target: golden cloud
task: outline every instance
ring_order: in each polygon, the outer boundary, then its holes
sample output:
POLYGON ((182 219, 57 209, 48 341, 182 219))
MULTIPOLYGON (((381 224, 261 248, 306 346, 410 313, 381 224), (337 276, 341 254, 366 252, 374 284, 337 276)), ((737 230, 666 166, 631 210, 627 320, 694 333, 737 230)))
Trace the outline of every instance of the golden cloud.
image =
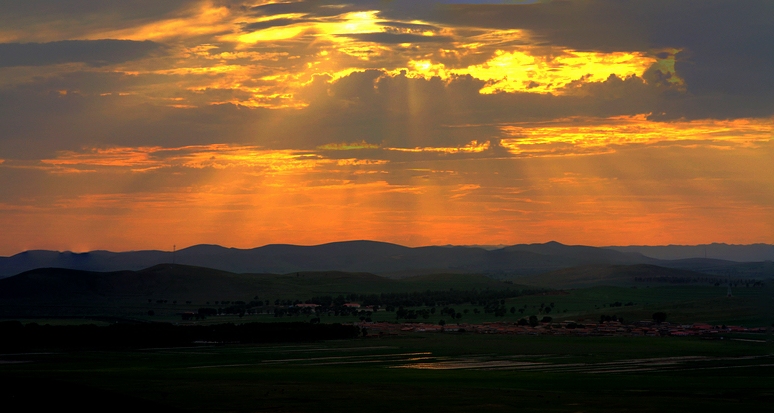
POLYGON ((172 38, 186 38, 210 35, 232 30, 238 16, 234 16, 229 8, 217 5, 210 1, 199 1, 176 17, 153 22, 126 29, 99 31, 90 35, 89 39, 97 39, 112 38, 134 40, 150 40, 163 41, 172 38))
POLYGON ((603 119, 567 119, 554 121, 541 125, 504 125, 499 128, 506 136, 499 143, 514 155, 565 155, 609 152, 618 146, 638 144, 649 145, 665 142, 674 143, 692 143, 701 142, 733 144, 737 146, 748 146, 770 141, 774 130, 774 122, 770 119, 701 120, 674 122, 658 122, 648 121, 644 115, 603 119))
POLYGON ((435 76, 448 80, 451 76, 468 75, 489 83, 479 92, 486 94, 505 92, 522 92, 562 94, 565 87, 580 80, 584 82, 600 82, 612 75, 622 78, 633 76, 640 76, 658 60, 640 52, 631 53, 617 52, 612 53, 582 52, 566 49, 556 51, 559 56, 538 54, 536 49, 526 47, 521 50, 508 51, 497 50, 491 58, 484 63, 457 69, 447 69, 443 63, 435 63, 430 60, 409 61, 409 75, 428 78, 435 76))
POLYGON ((178 147, 174 148, 151 147, 91 149, 84 152, 64 151, 59 153, 56 158, 40 160, 41 164, 58 168, 69 167, 66 171, 98 167, 127 168, 134 172, 145 172, 156 169, 177 167, 198 169, 209 168, 217 169, 240 168, 256 168, 267 174, 281 174, 302 170, 309 171, 321 164, 336 162, 324 159, 318 155, 303 151, 281 150, 268 150, 253 146, 243 146, 220 144, 178 147))
POLYGON ((381 146, 375 144, 371 144, 364 141, 359 142, 347 143, 334 143, 318 146, 318 149, 323 150, 331 150, 344 151, 349 150, 372 149, 377 149, 381 146))
POLYGON ((491 145, 489 141, 480 143, 477 141, 472 141, 466 145, 458 147, 427 147, 405 148, 398 148, 392 147, 383 149, 388 151, 422 153, 423 152, 432 152, 449 154, 470 153, 480 153, 489 149, 491 145))

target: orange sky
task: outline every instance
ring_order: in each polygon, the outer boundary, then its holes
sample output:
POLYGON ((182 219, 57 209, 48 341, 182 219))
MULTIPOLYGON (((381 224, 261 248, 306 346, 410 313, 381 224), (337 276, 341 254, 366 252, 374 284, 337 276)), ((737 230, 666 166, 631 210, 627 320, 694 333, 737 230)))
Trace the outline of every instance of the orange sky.
POLYGON ((413 246, 436 244, 508 244, 550 241, 591 245, 738 243, 774 243, 774 104, 767 64, 748 43, 743 27, 719 28, 709 23, 725 18, 710 8, 680 14, 680 4, 657 3, 652 10, 621 9, 609 0, 570 0, 564 8, 551 1, 503 5, 352 1, 173 1, 163 4, 132 0, 81 9, 49 1, 40 9, 0 6, 0 80, 0 241, 0 256, 31 249, 86 250, 168 249, 203 243, 246 248, 272 243, 316 244, 350 239, 373 239, 413 246), (671 22, 677 29, 666 38, 660 25, 666 15, 691 20, 671 22), (735 44, 708 41, 736 29, 735 44), (723 84, 711 76, 721 72, 739 74, 723 84))

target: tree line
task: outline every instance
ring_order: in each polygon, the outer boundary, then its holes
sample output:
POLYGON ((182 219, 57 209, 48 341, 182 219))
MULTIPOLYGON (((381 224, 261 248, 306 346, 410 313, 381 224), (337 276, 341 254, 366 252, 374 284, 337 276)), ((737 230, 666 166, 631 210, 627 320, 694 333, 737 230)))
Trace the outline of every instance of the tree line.
POLYGON ((482 306, 505 299, 548 292, 548 289, 524 289, 520 290, 507 288, 503 290, 458 290, 452 289, 445 291, 432 291, 372 294, 361 294, 353 293, 336 297, 328 296, 316 296, 305 303, 330 307, 341 306, 348 302, 358 302, 365 306, 420 307, 434 307, 469 303, 482 306))
POLYGON ((634 282, 646 282, 665 283, 676 284, 699 283, 709 284, 717 286, 730 284, 733 287, 743 286, 748 287, 764 287, 765 285, 763 281, 754 279, 737 279, 733 280, 714 277, 692 277, 670 276, 655 276, 651 277, 635 277, 634 282))

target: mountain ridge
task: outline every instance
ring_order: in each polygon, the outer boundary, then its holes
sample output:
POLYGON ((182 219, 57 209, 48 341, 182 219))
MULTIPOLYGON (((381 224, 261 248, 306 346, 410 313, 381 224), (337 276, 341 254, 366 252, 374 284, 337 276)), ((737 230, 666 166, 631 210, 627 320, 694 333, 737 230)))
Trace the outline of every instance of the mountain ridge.
POLYGON ((540 243, 522 247, 514 246, 493 250, 465 246, 445 247, 434 246, 412 247, 374 241, 345 241, 311 246, 301 246, 285 244, 272 244, 251 249, 230 248, 209 244, 196 245, 173 252, 152 250, 123 252, 97 251, 81 253, 46 251, 28 251, 9 257, 0 257, 0 276, 6 277, 36 268, 53 267, 98 271, 138 270, 164 263, 176 263, 210 268, 239 273, 287 273, 297 271, 329 271, 368 272, 395 277, 443 272, 474 273, 514 273, 518 275, 538 273, 570 266, 599 262, 610 263, 640 263, 653 261, 643 256, 586 247, 564 246, 558 243, 548 244, 542 252, 540 243), (583 253, 573 252, 579 248, 585 249, 583 253), (586 249, 592 249, 596 254, 589 254, 586 249))
POLYGON ((52 267, 104 272, 127 270, 139 271, 158 264, 173 263, 209 268, 236 273, 268 273, 279 274, 303 271, 327 271, 366 272, 394 278, 416 275, 443 273, 485 274, 495 278, 515 278, 586 265, 626 265, 647 264, 713 273, 763 276, 774 274, 774 264, 760 263, 744 264, 712 258, 694 258, 678 260, 664 260, 651 257, 629 247, 595 247, 563 244, 553 241, 547 243, 519 244, 496 249, 489 249, 472 246, 436 246, 408 247, 380 241, 354 240, 307 246, 284 244, 272 244, 249 249, 242 249, 211 244, 200 244, 174 251, 145 250, 121 252, 98 250, 81 253, 40 250, 30 250, 8 257, 0 257, 0 279, 38 268, 52 267))

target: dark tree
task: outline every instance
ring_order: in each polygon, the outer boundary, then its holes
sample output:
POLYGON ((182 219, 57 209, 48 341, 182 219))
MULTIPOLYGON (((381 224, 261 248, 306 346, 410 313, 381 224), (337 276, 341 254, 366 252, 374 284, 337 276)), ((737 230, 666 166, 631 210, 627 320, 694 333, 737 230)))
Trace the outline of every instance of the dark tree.
POLYGON ((213 308, 199 308, 197 312, 200 316, 204 317, 209 316, 214 316, 218 314, 218 313, 217 309, 213 308))
POLYGON ((667 317, 667 314, 664 312, 657 312, 652 315, 653 320, 658 324, 659 324, 666 321, 667 317))

